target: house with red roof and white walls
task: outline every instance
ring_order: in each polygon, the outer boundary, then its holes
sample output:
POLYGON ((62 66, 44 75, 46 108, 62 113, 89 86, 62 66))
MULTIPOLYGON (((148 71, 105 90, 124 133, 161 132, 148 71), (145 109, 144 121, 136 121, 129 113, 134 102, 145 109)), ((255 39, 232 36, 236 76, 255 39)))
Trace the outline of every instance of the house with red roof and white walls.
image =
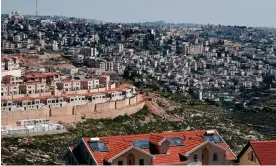
POLYGON ((276 165, 276 139, 272 139, 274 140, 262 141, 251 141, 247 143, 247 144, 242 150, 237 157, 240 165, 276 165))
POLYGON ((142 134, 134 135, 114 136, 95 138, 81 138, 76 145, 67 148, 62 157, 66 164, 67 165, 231 165, 236 159, 235 155, 216 130, 197 130, 195 131, 169 132, 161 133, 142 134))

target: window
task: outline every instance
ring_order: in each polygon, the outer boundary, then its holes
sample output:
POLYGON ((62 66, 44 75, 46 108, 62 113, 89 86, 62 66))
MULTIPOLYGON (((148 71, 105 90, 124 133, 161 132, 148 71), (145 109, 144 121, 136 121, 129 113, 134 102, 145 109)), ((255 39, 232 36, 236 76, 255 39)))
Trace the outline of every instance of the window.
POLYGON ((118 161, 118 165, 123 165, 123 161, 118 161))
POLYGON ((198 155, 194 155, 193 157, 193 161, 196 162, 198 162, 198 155))
POLYGON ((257 161, 256 160, 256 158, 253 151, 252 150, 249 154, 248 152, 248 160, 252 161, 253 162, 257 161))
POLYGON ((217 153, 213 153, 213 161, 218 161, 218 154, 217 153))
POLYGON ((139 165, 144 165, 144 159, 139 159, 139 165))

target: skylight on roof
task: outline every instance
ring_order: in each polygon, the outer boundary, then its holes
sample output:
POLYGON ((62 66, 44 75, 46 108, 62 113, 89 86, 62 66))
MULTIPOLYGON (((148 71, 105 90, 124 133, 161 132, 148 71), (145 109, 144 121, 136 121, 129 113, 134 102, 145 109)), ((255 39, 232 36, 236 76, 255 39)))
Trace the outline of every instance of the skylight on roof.
POLYGON ((223 142, 222 138, 217 134, 213 134, 211 135, 205 135, 203 136, 206 141, 208 141, 218 143, 223 142))
POLYGON ((94 152, 108 152, 108 149, 105 143, 98 141, 93 141, 89 142, 89 144, 90 146, 94 152))
POLYGON ((166 139, 170 142, 170 146, 184 146, 184 142, 182 138, 178 137, 170 137, 172 138, 168 138, 166 139))
POLYGON ((143 140, 135 140, 131 142, 133 143, 135 147, 142 148, 149 148, 149 140, 145 140, 147 139, 143 140))

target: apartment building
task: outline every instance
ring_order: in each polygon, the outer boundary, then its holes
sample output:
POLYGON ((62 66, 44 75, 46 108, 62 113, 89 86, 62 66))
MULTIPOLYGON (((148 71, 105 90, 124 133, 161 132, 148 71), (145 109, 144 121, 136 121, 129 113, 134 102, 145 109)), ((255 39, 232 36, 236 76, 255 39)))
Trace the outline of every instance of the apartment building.
POLYGON ((61 77, 60 79, 60 73, 54 72, 52 73, 43 73, 27 74, 25 75, 24 78, 26 82, 37 82, 46 83, 52 85, 56 82, 60 81, 61 77))
POLYGON ((81 81, 79 80, 70 80, 66 81, 58 82, 56 84, 58 90, 61 90, 66 92, 70 91, 81 90, 81 81))
POLYGON ((14 76, 10 75, 7 75, 1 78, 3 79, 1 80, 3 84, 22 84, 23 83, 23 79, 22 79, 19 77, 14 76))
MULTIPOLYGON (((46 96, 33 97, 27 96, 18 98, 10 99, 5 98, 4 96, 10 93, 9 87, 2 85, 1 98, 1 110, 4 111, 22 110, 35 109, 46 108, 63 107, 67 105, 67 104, 72 105, 80 105, 88 103, 94 104, 103 103, 112 100, 114 101, 119 100, 126 98, 129 98, 136 94, 135 88, 127 84, 124 84, 119 87, 112 90, 108 90, 101 92, 94 92, 80 95, 72 94, 64 94, 57 96, 46 96)), ((24 88, 26 94, 32 94, 35 92, 41 92, 38 88, 35 83, 34 84, 14 85, 18 87, 20 86, 21 90, 24 88)), ((46 85, 41 83, 40 83, 40 85, 46 85)), ((22 91, 18 90, 20 93, 22 91)))
POLYGON ((8 95, 10 96, 14 95, 13 96, 20 94, 20 90, 18 85, 14 84, 10 84, 9 86, 8 84, 8 95))
POLYGON ((45 93, 46 91, 46 83, 36 82, 28 83, 27 81, 27 83, 19 85, 19 89, 22 95, 23 94, 30 94, 41 93, 45 93))
POLYGON ((98 55, 98 53, 97 48, 84 47, 80 49, 80 54, 84 54, 82 55, 89 57, 94 57, 98 55))
POLYGON ((105 71, 114 71, 114 63, 112 62, 108 62, 104 60, 98 59, 93 59, 89 58, 91 59, 87 59, 86 64, 90 67, 95 68, 99 68, 105 71))
POLYGON ((1 84, 1 97, 6 96, 9 94, 9 90, 7 89, 9 89, 7 85, 5 85, 1 84))
POLYGON ((59 82, 56 83, 57 89, 63 91, 67 92, 69 91, 73 91, 85 89, 88 90, 98 88, 100 87, 99 79, 98 79, 94 78, 96 79, 79 80, 71 80, 59 82))
POLYGON ((99 83, 104 86, 108 89, 109 89, 110 80, 110 76, 108 75, 101 75, 99 78, 99 83))
POLYGON ((113 54, 115 55, 122 54, 124 51, 124 44, 118 43, 120 44, 117 44, 114 50, 112 51, 114 51, 113 54))
POLYGON ((40 99, 38 98, 23 97, 21 98, 11 99, 9 100, 1 98, 1 111, 6 111, 21 110, 38 109, 44 104, 40 103, 40 99))
POLYGON ((114 136, 95 138, 81 138, 76 145, 67 148, 66 152, 63 154, 62 158, 66 163, 66 165, 181 165, 228 165, 232 164, 236 157, 229 147, 216 130, 211 130, 203 131, 168 132, 164 133, 140 134, 136 135, 114 136))
POLYGON ((116 100, 120 100, 124 99, 125 96, 124 96, 122 91, 112 91, 111 94, 111 100, 116 101, 116 100))
POLYGON ((1 76, 3 77, 7 75, 11 75, 17 77, 21 77, 22 75, 21 66, 20 68, 20 63, 17 57, 4 57, 2 58, 1 59, 1 76))
POLYGON ((97 93, 99 94, 95 94, 89 95, 88 99, 90 100, 92 104, 104 103, 105 102, 109 101, 110 99, 106 93, 97 93))
POLYGON ((1 58, 1 66, 2 64, 1 68, 2 72, 4 70, 12 71, 10 70, 15 70, 20 68, 19 61, 17 57, 3 57, 5 58, 1 58))
POLYGON ((7 84, 5 85, 1 85, 1 97, 7 96, 11 96, 20 94, 19 90, 19 86, 15 84, 7 84))
POLYGON ((242 150, 237 157, 240 165, 276 165, 276 139, 272 140, 264 141, 251 141, 247 143, 247 144, 242 150))
POLYGON ((57 66, 57 70, 58 68, 62 73, 67 74, 69 74, 73 76, 77 74, 78 74, 79 70, 79 68, 77 68, 74 66, 70 64, 65 64, 57 66))
POLYGON ((193 45, 185 47, 187 48, 187 53, 190 55, 202 54, 203 52, 203 45, 193 45))
POLYGON ((99 79, 94 78, 94 79, 81 80, 81 88, 84 89, 90 90, 91 89, 99 88, 100 87, 100 83, 99 79))
POLYGON ((45 106, 49 108, 63 107, 65 105, 64 100, 64 98, 63 97, 55 96, 51 96, 49 97, 40 97, 40 99, 45 106))
POLYGON ((77 90, 81 90, 81 81, 77 80, 73 80, 72 82, 71 80, 72 89, 73 91, 77 90))
POLYGON ((65 102, 66 101, 71 105, 80 105, 84 104, 88 102, 88 100, 85 95, 68 95, 64 97, 65 102))

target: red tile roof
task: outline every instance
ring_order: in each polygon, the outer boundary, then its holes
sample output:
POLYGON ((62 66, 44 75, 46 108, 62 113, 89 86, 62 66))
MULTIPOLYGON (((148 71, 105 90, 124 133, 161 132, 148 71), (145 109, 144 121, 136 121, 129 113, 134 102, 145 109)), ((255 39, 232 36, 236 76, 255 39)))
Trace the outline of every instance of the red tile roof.
POLYGON ((165 137, 161 135, 158 135, 152 134, 149 139, 150 142, 156 145, 158 145, 158 143, 165 139, 165 137))
MULTIPOLYGON (((104 161, 106 161, 119 154, 123 151, 129 148, 133 145, 131 141, 141 139, 147 139, 151 142, 157 143, 161 140, 165 138, 172 137, 181 137, 184 141, 184 146, 169 146, 169 154, 155 154, 153 160, 153 164, 168 164, 181 163, 180 156, 192 150, 196 147, 206 142, 206 141, 202 136, 206 131, 200 130, 202 131, 194 131, 174 132, 170 132, 150 134, 126 135, 122 136, 118 136, 100 137, 100 141, 104 142, 108 148, 110 152, 94 152, 89 145, 90 138, 83 138, 84 141, 89 150, 99 165, 102 165, 104 161)), ((230 160, 234 160, 235 156, 226 143, 222 142, 217 144, 219 146, 225 149, 225 155, 226 159, 230 160)), ((142 150, 149 153, 150 152, 149 148, 142 149, 142 150)))
POLYGON ((60 74, 58 72, 54 72, 52 73, 42 73, 28 74, 25 75, 25 78, 29 79, 34 78, 45 78, 51 76, 56 76, 60 74))
POLYGON ((108 161, 109 160, 119 154, 125 150, 127 150, 127 149, 132 147, 134 145, 130 142, 123 141, 119 141, 113 144, 111 142, 110 146, 112 146, 112 147, 109 152, 109 153, 106 154, 104 158, 104 160, 108 161))
POLYGON ((276 165, 276 140, 272 140, 270 141, 250 141, 251 146, 255 153, 261 165, 276 165))

